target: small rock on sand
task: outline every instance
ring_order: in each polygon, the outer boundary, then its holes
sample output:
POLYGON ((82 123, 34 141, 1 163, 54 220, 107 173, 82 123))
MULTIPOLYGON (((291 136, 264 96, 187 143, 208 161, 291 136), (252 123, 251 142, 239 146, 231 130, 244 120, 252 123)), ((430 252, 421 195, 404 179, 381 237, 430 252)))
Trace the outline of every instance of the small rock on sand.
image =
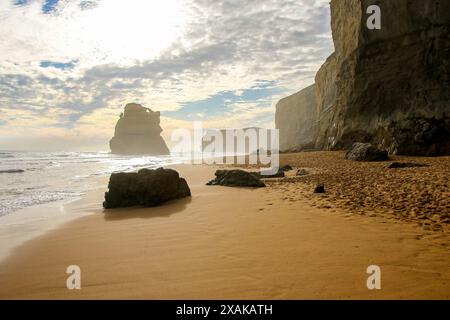
POLYGON ((207 185, 217 185, 235 187, 257 187, 255 188, 265 187, 265 184, 258 178, 253 174, 246 171, 240 170, 217 170, 215 173, 216 178, 208 182, 207 185))
POLYGON ((325 193, 325 187, 323 183, 319 183, 316 187, 314 191, 314 193, 325 193))
POLYGON ((408 168, 423 167, 427 167, 429 166, 425 164, 406 162, 392 162, 394 163, 390 164, 388 168, 390 169, 403 168, 408 168))

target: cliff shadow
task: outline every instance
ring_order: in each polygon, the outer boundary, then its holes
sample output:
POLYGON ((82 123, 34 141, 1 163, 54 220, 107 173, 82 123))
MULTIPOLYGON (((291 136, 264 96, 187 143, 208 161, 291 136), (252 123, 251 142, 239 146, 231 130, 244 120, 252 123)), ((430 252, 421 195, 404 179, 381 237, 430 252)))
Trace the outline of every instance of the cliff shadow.
POLYGON ((166 203, 159 206, 151 207, 144 207, 138 206, 126 208, 110 209, 104 209, 103 212, 105 221, 114 221, 132 219, 147 219, 159 217, 168 217, 179 212, 183 211, 192 200, 191 196, 185 198, 176 200, 172 200, 166 203))

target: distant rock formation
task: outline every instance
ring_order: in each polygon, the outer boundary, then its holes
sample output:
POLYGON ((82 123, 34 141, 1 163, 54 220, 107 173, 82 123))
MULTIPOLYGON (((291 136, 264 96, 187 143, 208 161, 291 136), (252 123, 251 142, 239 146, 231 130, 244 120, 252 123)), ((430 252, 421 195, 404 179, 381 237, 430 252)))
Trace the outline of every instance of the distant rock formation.
POLYGON ((305 148, 314 147, 317 134, 317 116, 316 86, 312 85, 297 93, 281 100, 277 103, 276 108, 275 127, 280 130, 280 151, 299 150, 305 148))
POLYGON ((450 69, 450 2, 437 0, 410 1, 406 0, 380 0, 375 2, 371 0, 331 0, 331 22, 335 50, 318 72, 315 79, 316 102, 311 98, 302 104, 303 109, 310 105, 309 111, 296 107, 294 102, 289 108, 277 110, 277 118, 284 119, 286 113, 299 120, 285 120, 277 124, 280 129, 280 142, 290 148, 301 148, 304 142, 313 139, 317 149, 347 149, 355 142, 369 142, 393 154, 434 156, 450 154, 450 69), (368 6, 373 4, 380 6, 382 14, 382 30, 369 30, 366 26, 368 6), (297 137, 293 136, 294 121, 305 125, 311 119, 317 126, 304 125, 297 137))
POLYGON ((167 155, 171 153, 160 134, 163 130, 160 126, 160 112, 154 112, 150 109, 134 103, 130 103, 125 106, 124 112, 116 124, 114 137, 110 140, 110 148, 112 153, 119 154, 137 154, 160 155, 167 155))

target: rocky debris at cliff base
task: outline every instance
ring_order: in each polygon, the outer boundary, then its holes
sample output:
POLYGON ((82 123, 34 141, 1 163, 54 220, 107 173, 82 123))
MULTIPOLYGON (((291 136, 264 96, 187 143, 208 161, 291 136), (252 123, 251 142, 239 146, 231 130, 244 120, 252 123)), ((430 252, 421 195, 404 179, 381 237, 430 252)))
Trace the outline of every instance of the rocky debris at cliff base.
POLYGON ((394 162, 388 166, 389 169, 406 168, 414 168, 427 167, 429 166, 425 164, 406 162, 394 162))
POLYGON ((108 187, 109 191, 105 193, 105 200, 103 204, 104 209, 129 207, 139 205, 148 207, 157 206, 167 201, 191 196, 191 192, 185 179, 180 178, 177 171, 170 169, 159 168, 155 170, 149 169, 142 169, 137 172, 124 172, 111 174, 108 187))
POLYGON ((424 156, 441 156, 450 154, 450 118, 444 115, 440 120, 435 117, 430 118, 418 117, 409 117, 393 123, 389 127, 387 137, 383 137, 385 141, 393 140, 389 147, 394 153, 401 155, 424 156))
POLYGON ((366 162, 374 161, 372 162, 381 161, 385 161, 389 160, 388 152, 379 149, 375 147, 369 143, 354 143, 346 155, 346 159, 357 161, 368 161, 366 162))
POLYGON ((265 187, 265 185, 260 179, 256 177, 252 174, 246 171, 235 169, 237 170, 217 170, 215 173, 216 178, 208 182, 207 185, 216 185, 234 187, 251 187, 258 188, 265 187))

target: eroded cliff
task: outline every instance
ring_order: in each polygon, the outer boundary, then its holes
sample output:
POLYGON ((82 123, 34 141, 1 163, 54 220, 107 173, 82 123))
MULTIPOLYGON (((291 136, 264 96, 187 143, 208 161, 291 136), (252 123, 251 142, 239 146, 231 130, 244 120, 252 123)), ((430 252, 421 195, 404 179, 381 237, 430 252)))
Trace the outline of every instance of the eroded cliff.
MULTIPOLYGON (((316 93, 318 120, 317 130, 309 131, 306 135, 316 134, 315 143, 318 149, 343 149, 348 147, 354 142, 371 142, 391 153, 411 155, 439 155, 450 154, 450 13, 450 2, 441 0, 424 0, 420 1, 400 0, 393 1, 383 0, 331 0, 332 30, 335 52, 320 69, 316 77, 316 93), (381 7, 381 30, 369 30, 366 25, 367 17, 366 10, 372 3, 381 7)), ((281 129, 285 124, 277 124, 281 129)))

